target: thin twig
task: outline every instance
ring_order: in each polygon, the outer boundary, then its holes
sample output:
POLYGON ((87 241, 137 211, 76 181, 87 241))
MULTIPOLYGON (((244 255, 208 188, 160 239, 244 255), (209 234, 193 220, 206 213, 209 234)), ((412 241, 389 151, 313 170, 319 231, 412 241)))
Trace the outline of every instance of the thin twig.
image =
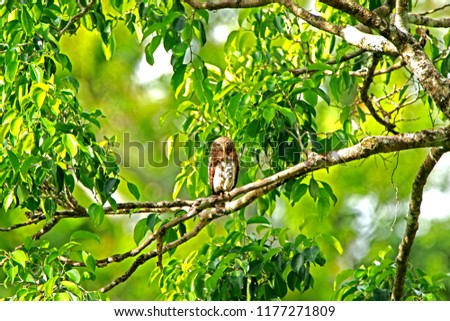
POLYGON ((421 15, 428 15, 433 13, 444 9, 448 7, 450 7, 450 3, 448 4, 446 4, 440 7, 426 11, 422 13, 419 14, 421 15))
POLYGON ((81 18, 88 13, 88 12, 96 2, 97 1, 93 0, 91 2, 86 5, 87 6, 83 8, 80 3, 81 2, 78 2, 78 6, 80 6, 81 10, 79 13, 70 18, 66 25, 58 32, 58 38, 62 36, 70 27, 73 24, 81 18))
MULTIPOLYGON (((336 58, 326 61, 325 64, 332 65, 350 60, 359 56, 366 52, 367 51, 363 49, 359 49, 342 56, 339 60, 339 62, 336 58)), ((308 70, 308 68, 304 67, 303 68, 291 70, 292 74, 297 77, 303 74, 304 74, 311 72, 315 72, 312 70, 308 70)))

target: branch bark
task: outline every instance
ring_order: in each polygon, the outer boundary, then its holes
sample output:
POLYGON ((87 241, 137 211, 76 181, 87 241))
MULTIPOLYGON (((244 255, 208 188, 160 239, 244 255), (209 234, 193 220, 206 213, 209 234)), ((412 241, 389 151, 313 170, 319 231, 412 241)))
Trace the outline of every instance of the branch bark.
POLYGON ((369 96, 368 93, 370 86, 373 81, 374 73, 380 59, 380 57, 378 54, 374 54, 372 60, 371 64, 370 64, 360 92, 361 99, 364 103, 375 120, 386 128, 387 131, 395 134, 399 133, 395 129, 395 124, 389 122, 389 114, 384 113, 385 119, 381 118, 381 116, 377 113, 369 96))
POLYGON ((394 18, 394 23, 397 27, 400 30, 406 33, 409 32, 408 7, 408 0, 396 0, 396 10, 394 18))
POLYGON ((214 1, 185 0, 190 6, 197 9, 216 10, 226 8, 245 8, 260 7, 275 3, 281 4, 290 10, 294 15, 303 20, 312 26, 318 29, 338 36, 342 38, 350 44, 365 50, 377 52, 382 52, 396 57, 399 53, 392 43, 382 36, 365 33, 352 26, 343 27, 329 22, 322 17, 311 13, 300 6, 294 0, 236 0, 214 1))
MULTIPOLYGON (((318 170, 360 159, 364 159, 376 154, 426 147, 450 147, 450 127, 391 136, 373 136, 365 137, 360 143, 350 147, 335 151, 331 151, 325 154, 310 153, 307 160, 266 178, 235 189, 222 196, 212 196, 195 200, 179 200, 163 202, 129 203, 118 204, 118 208, 127 208, 131 213, 134 209, 149 206, 149 212, 163 208, 168 209, 181 208, 189 209, 185 214, 175 217, 149 236, 141 245, 127 252, 115 255, 96 261, 97 267, 103 267, 114 262, 120 262, 127 258, 136 256, 156 240, 158 236, 169 228, 174 227, 180 223, 195 217, 200 217, 199 223, 193 229, 174 241, 164 245, 160 251, 155 250, 140 255, 132 264, 128 271, 101 289, 102 292, 106 292, 130 277, 138 267, 157 255, 161 255, 194 237, 212 220, 239 210, 247 206, 260 196, 269 192, 288 181, 318 170), (225 210, 218 214, 214 205, 225 202, 225 210)), ((72 217, 77 218, 85 217, 77 210, 65 211, 58 211, 55 216, 40 230, 32 237, 38 239, 47 231, 64 218, 72 217)), ((64 262, 73 266, 85 266, 82 262, 72 261, 66 258, 59 258, 64 262)), ((35 220, 36 216, 29 219, 35 220)), ((1 266, 5 262, 0 262, 1 266)))
MULTIPOLYGON (((337 151, 333 151, 324 155, 320 155, 315 153, 310 153, 307 160, 283 171, 271 176, 235 189, 228 193, 221 199, 215 196, 206 199, 202 199, 204 206, 210 206, 198 212, 200 219, 198 223, 193 230, 185 234, 178 239, 163 246, 159 251, 155 250, 140 255, 126 272, 99 290, 101 292, 107 292, 119 284, 127 280, 136 270, 140 266, 149 260, 165 253, 194 237, 211 221, 215 219, 239 210, 247 206, 260 196, 269 192, 288 181, 317 170, 359 159, 363 159, 375 154, 383 153, 428 146, 445 146, 450 147, 450 127, 429 131, 424 131, 416 133, 402 134, 391 136, 378 136, 366 137, 357 145, 337 151), (216 201, 227 201, 225 204, 225 211, 217 212, 212 203, 207 200, 212 198, 216 201), (235 200, 231 200, 241 194, 245 195, 235 200)), ((152 241, 157 237, 153 237, 152 241)))
POLYGON ((393 43, 404 60, 411 72, 415 75, 422 86, 427 92, 442 112, 450 119, 450 80, 444 78, 435 67, 418 42, 413 38, 411 34, 404 32, 381 17, 351 0, 320 0, 322 2, 351 15, 359 21, 370 28, 378 30, 382 36, 393 43))
POLYGON ((402 240, 399 246, 398 254, 396 258, 396 274, 394 278, 394 282, 391 297, 392 300, 401 300, 403 292, 408 260, 413 243, 415 239, 416 233, 419 227, 419 218, 423 195, 423 191, 429 175, 440 158, 449 149, 439 148, 432 148, 428 154, 419 170, 413 183, 406 229, 402 240))
POLYGON ((431 18, 424 16, 420 14, 410 14, 409 13, 408 18, 409 23, 417 25, 422 25, 430 27, 450 28, 450 18, 431 18))

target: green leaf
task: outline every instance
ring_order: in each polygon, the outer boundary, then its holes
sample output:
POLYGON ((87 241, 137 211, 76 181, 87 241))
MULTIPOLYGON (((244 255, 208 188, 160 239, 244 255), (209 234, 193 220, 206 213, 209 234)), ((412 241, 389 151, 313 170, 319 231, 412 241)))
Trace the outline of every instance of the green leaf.
POLYGON ((287 294, 287 283, 284 279, 280 274, 276 274, 275 279, 274 285, 274 289, 276 293, 277 296, 282 298, 283 297, 287 294))
POLYGON ((331 101, 330 98, 327 93, 320 88, 313 88, 313 91, 319 95, 317 96, 320 96, 329 106, 331 101))
POLYGON ((140 193, 138 187, 134 184, 130 182, 127 182, 127 186, 130 193, 134 196, 136 200, 139 200, 140 196, 140 193))
POLYGON ((143 218, 137 222, 134 229, 133 238, 136 245, 138 245, 140 242, 144 237, 148 231, 149 230, 147 226, 147 218, 143 218))
POLYGON ((15 195, 14 190, 11 190, 5 198, 3 202, 3 207, 6 212, 8 210, 15 199, 15 195))
POLYGON ((247 223, 248 225, 253 224, 260 224, 265 225, 269 227, 271 226, 271 224, 269 220, 266 217, 262 216, 253 216, 247 220, 247 223))
POLYGON ((100 238, 97 234, 87 231, 82 230, 78 230, 73 233, 72 234, 70 237, 70 241, 78 240, 83 239, 90 239, 95 240, 98 242, 100 242, 100 238))
POLYGON ((122 13, 123 5, 123 0, 113 0, 111 1, 110 2, 111 6, 119 13, 122 13))
POLYGON ((82 253, 82 260, 85 264, 89 272, 94 273, 95 273, 96 267, 96 261, 92 255, 84 251, 82 253))
POLYGON ((67 293, 57 293, 56 295, 55 293, 54 300, 57 301, 71 301, 71 298, 69 294, 67 293))
POLYGON ((193 280, 193 285, 195 293, 197 296, 197 297, 201 298, 204 296, 205 288, 205 273, 203 272, 199 272, 195 277, 193 280))
POLYGON ((81 277, 79 271, 75 269, 72 269, 68 271, 67 270, 66 274, 70 280, 72 280, 74 283, 79 284, 81 280, 81 277))
POLYGON ((44 290, 47 297, 51 298, 53 297, 53 293, 55 289, 55 286, 56 282, 59 278, 59 276, 55 276, 51 278, 46 282, 44 284, 44 290))
POLYGON ((13 252, 12 251, 11 256, 12 260, 16 262, 22 266, 24 268, 26 267, 26 263, 28 260, 28 258, 25 252, 21 250, 17 250, 13 252))
POLYGON ((308 190, 308 185, 304 184, 298 184, 292 191, 290 197, 290 201, 292 206, 293 205, 299 201, 306 193, 308 190))
POLYGON ((75 157, 78 151, 78 142, 75 136, 74 135, 69 133, 70 134, 64 134, 62 137, 62 142, 70 156, 73 157, 75 157))
POLYGON ((214 238, 215 235, 216 225, 212 223, 211 223, 207 225, 207 231, 208 235, 210 238, 214 238))
POLYGON ((319 247, 315 246, 312 246, 312 247, 305 249, 304 253, 303 251, 304 257, 304 259, 308 261, 313 262, 315 261, 320 251, 319 247))
POLYGON ((297 235, 294 241, 294 246, 295 248, 299 248, 300 245, 306 243, 304 242, 309 240, 308 239, 304 234, 301 234, 297 235))
POLYGON ((179 37, 176 31, 171 28, 169 29, 168 29, 164 35, 163 42, 164 49, 167 51, 171 50, 179 41, 179 37))
POLYGON ((26 7, 22 7, 23 11, 22 9, 20 17, 22 27, 23 27, 27 35, 31 35, 33 32, 33 28, 34 24, 33 20, 28 11, 28 8, 26 7))
POLYGON ((324 189, 328 195, 333 201, 333 205, 336 205, 338 199, 337 198, 332 189, 330 185, 325 182, 322 181, 320 182, 324 189))
POLYGON ((80 299, 82 298, 82 293, 79 287, 74 283, 73 282, 64 280, 65 281, 61 281, 61 285, 65 287, 67 290, 75 295, 80 299))
POLYGON ((111 59, 114 55, 116 48, 116 43, 114 34, 111 34, 111 35, 108 40, 108 44, 102 43, 102 50, 107 61, 111 60, 111 59))
POLYGON ((29 71, 31 79, 36 82, 40 83, 42 79, 43 72, 42 69, 34 64, 30 64, 29 67, 29 71))
POLYGON ((17 70, 18 69, 17 52, 16 50, 9 50, 6 52, 5 59, 5 77, 6 81, 10 83, 14 81, 17 70))
POLYGON ((298 280, 297 274, 292 271, 290 271, 287 277, 287 282, 288 286, 291 291, 294 291, 298 280))
POLYGON ((75 247, 81 245, 80 243, 71 241, 71 242, 66 243, 59 249, 58 254, 60 255, 64 255, 68 254, 65 252, 70 252, 68 251, 75 247))
POLYGON ((12 120, 11 125, 10 131, 13 136, 17 139, 19 138, 19 136, 23 122, 23 118, 22 117, 18 117, 12 120))
POLYGON ((236 271, 232 271, 229 278, 231 286, 232 286, 232 290, 234 293, 238 293, 242 290, 244 282, 243 283, 244 278, 244 274, 242 270, 238 270, 236 271))
POLYGON ((278 110, 285 116, 288 121, 289 125, 292 126, 297 122, 297 118, 295 112, 288 108, 284 107, 277 106, 277 110, 278 110))
POLYGON ((153 55, 156 50, 161 42, 162 38, 161 34, 153 37, 150 43, 146 46, 145 50, 145 54, 147 62, 151 65, 153 65, 155 61, 153 55))
POLYGON ((149 214, 146 220, 146 223, 147 229, 153 232, 156 224, 161 221, 161 220, 157 214, 149 214))
POLYGON ((116 178, 108 178, 105 183, 104 186, 104 192, 106 196, 106 198, 108 198, 116 191, 118 186, 120 182, 120 180, 116 178))
POLYGON ((51 218, 55 214, 57 207, 56 201, 52 198, 46 198, 44 201, 44 211, 47 219, 51 218))
POLYGON ((254 260, 256 261, 251 261, 249 267, 248 275, 257 277, 260 275, 264 268, 264 264, 263 262, 259 260, 254 260))
POLYGON ((309 65, 307 69, 310 71, 315 70, 320 71, 329 70, 333 72, 335 72, 335 70, 331 65, 320 62, 316 62, 318 63, 314 63, 310 65, 309 65))
POLYGON ((102 223, 105 215, 103 207, 100 204, 94 203, 90 205, 88 209, 88 213, 94 224, 98 226, 102 223))
POLYGON ((275 115, 275 109, 270 106, 269 106, 265 108, 263 112, 263 116, 266 121, 267 124, 271 123, 275 115))
POLYGON ((337 275, 335 280, 334 283, 334 290, 336 291, 341 284, 348 278, 353 275, 354 271, 351 269, 346 269, 348 270, 344 270, 337 275))
POLYGON ((8 158, 9 161, 15 173, 19 173, 20 171, 20 163, 18 158, 15 153, 11 150, 7 150, 8 158))
POLYGON ((341 244, 337 238, 330 234, 325 233, 318 235, 319 236, 317 237, 323 240, 328 244, 331 246, 341 255, 343 254, 343 249, 341 244))
POLYGON ((183 83, 187 66, 188 65, 182 64, 178 66, 177 67, 174 71, 171 81, 171 86, 174 92, 176 92, 179 86, 183 83))
POLYGON ((295 273, 299 273, 300 270, 304 263, 304 258, 303 253, 298 253, 292 258, 291 263, 292 269, 295 273))
POLYGON ((321 191, 318 193, 320 194, 317 202, 317 209, 319 217, 320 221, 321 220, 329 214, 330 208, 330 202, 327 194, 325 197, 321 191))
POLYGON ((309 192, 311 196, 314 200, 316 200, 319 194, 320 187, 319 186, 317 182, 314 178, 311 178, 310 182, 309 183, 309 192))

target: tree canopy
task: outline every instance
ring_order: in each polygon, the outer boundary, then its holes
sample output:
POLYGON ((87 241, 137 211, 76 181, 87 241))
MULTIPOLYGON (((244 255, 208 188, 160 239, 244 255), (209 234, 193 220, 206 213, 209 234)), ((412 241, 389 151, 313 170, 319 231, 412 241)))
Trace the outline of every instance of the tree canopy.
POLYGON ((441 214, 440 219, 419 221, 428 190, 449 192, 448 159, 444 153, 450 148, 450 5, 436 1, 424 4, 403 0, 330 0, 316 1, 272 0, 139 0, 38 0, 28 1, 0 0, 0 91, 1 95, 0 214, 0 297, 9 300, 94 300, 107 299, 222 300, 319 299, 348 300, 433 300, 450 298, 448 248, 449 208, 441 198, 432 210, 441 214), (208 182, 209 143, 221 135, 234 140, 241 161, 238 186, 225 195, 212 195, 208 182), (158 74, 165 52, 170 61, 171 74, 158 74), (149 82, 139 78, 143 70, 155 78, 149 82), (440 158, 448 165, 440 171, 440 158))

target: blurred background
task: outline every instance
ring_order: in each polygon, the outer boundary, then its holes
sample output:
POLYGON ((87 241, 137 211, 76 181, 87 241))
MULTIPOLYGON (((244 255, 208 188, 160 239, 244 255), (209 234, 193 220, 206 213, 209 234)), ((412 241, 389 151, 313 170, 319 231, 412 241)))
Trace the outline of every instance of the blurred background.
MULTIPOLYGON (((173 113, 176 103, 170 88, 171 67, 170 54, 159 48, 155 55, 155 65, 149 66, 145 60, 144 49, 122 24, 115 28, 116 51, 109 61, 105 59, 100 35, 80 29, 77 35, 63 37, 62 52, 69 56, 73 66, 72 74, 80 83, 78 98, 86 110, 100 109, 105 116, 98 138, 117 136, 117 152, 122 161, 121 175, 139 187, 142 201, 171 200, 176 175, 180 172, 179 164, 167 163, 165 143, 169 136, 179 131, 180 124, 173 113), (166 162, 163 167, 151 162, 166 162), (165 122, 161 125, 161 118, 167 115, 165 122)), ((289 227, 292 235, 301 232, 308 235, 310 231, 334 234, 345 248, 342 256, 326 244, 321 245, 328 261, 324 267, 314 267, 312 273, 315 278, 315 288, 303 294, 291 291, 286 299, 295 300, 329 300, 333 292, 333 283, 337 274, 344 269, 370 263, 377 258, 377 253, 390 245, 393 249, 391 256, 395 257, 398 244, 403 234, 412 182, 425 155, 426 150, 415 150, 392 156, 382 155, 358 162, 354 162, 315 173, 315 179, 326 181, 332 186, 338 201, 327 218, 319 223, 316 213, 316 206, 307 196, 293 207, 283 199, 279 199, 273 218, 274 225, 289 227)), ((425 191, 419 233, 412 250, 411 260, 414 267, 424 269, 427 273, 450 272, 450 206, 448 201, 450 193, 450 155, 446 154, 431 175, 425 191)), ((100 245, 92 240, 85 241, 88 250, 98 259, 134 248, 133 233, 134 225, 143 215, 111 216, 95 231, 101 235, 100 245)), ((225 64, 222 47, 230 31, 237 27, 237 13, 232 10, 210 11, 209 42, 200 52, 203 59, 223 68, 225 64)), ((125 283, 114 288, 109 294, 111 300, 153 300, 160 292, 157 282, 149 282, 149 275, 157 263, 152 259, 144 265, 125 283)), ((77 229, 92 230, 89 220, 77 219, 62 223, 46 236, 55 247, 67 241, 73 231, 77 229)), ((112 264, 103 269, 97 280, 87 285, 92 289, 97 289, 127 270, 133 260, 129 259, 119 264, 112 264)), ((413 123, 403 123, 402 131, 417 131, 431 126, 427 110, 418 101, 414 115, 418 120, 413 123)), ((325 132, 338 125, 339 111, 319 106, 320 126, 325 132)), ((198 248, 208 238, 205 231, 178 249, 174 255, 182 259, 193 249, 198 248)), ((18 243, 33 226, 10 233, 8 240, 0 239, 0 246, 9 249, 18 243)), ((116 201, 133 201, 134 197, 122 185, 116 193, 116 201)), ((420 12, 444 4, 445 0, 418 4, 416 11, 420 12)), ((380 135, 381 129, 375 125, 368 132, 380 135)), ((449 7, 438 15, 450 16, 449 7)), ((85 195, 85 205, 89 205, 89 196, 85 195)), ((400 72, 393 75, 400 78, 405 76, 400 72)), ((188 196, 183 190, 179 197, 183 198, 188 196)), ((69 74, 60 71, 61 79, 69 74)), ((247 211, 255 211, 252 206, 247 211)))

